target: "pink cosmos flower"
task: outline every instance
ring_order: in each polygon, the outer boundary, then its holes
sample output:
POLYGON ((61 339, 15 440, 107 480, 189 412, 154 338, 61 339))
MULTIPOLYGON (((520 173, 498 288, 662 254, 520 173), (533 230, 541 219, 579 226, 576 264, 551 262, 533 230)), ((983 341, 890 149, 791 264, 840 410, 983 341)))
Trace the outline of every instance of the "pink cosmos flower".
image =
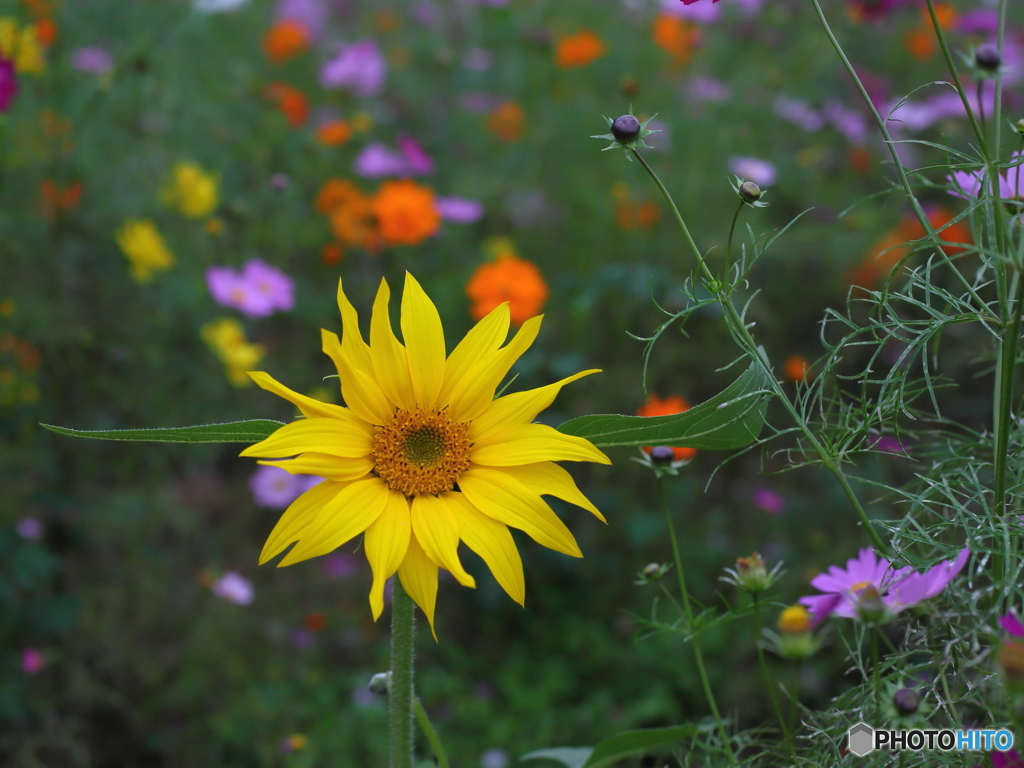
POLYGON ((374 95, 382 88, 387 72, 387 62, 374 41, 368 38, 342 47, 336 55, 323 66, 320 73, 320 81, 323 87, 329 89, 347 89, 362 97, 374 95))
POLYGON ((294 282, 280 271, 260 260, 254 259, 247 262, 240 273, 229 267, 209 267, 206 272, 207 285, 214 300, 221 305, 234 308, 251 317, 271 316, 276 310, 288 311, 294 307, 294 282))
POLYGON ((6 112, 19 90, 19 86, 14 64, 11 60, 0 55, 0 112, 6 112))
POLYGON ((870 548, 862 549, 857 558, 850 559, 845 570, 835 566, 830 567, 828 573, 820 574, 811 581, 811 585, 825 594, 801 597, 800 602, 816 615, 829 613, 852 619, 856 614, 856 605, 859 593, 867 587, 872 587, 878 592, 890 613, 895 613, 939 594, 964 567, 969 556, 969 548, 965 547, 953 561, 942 562, 924 573, 915 572, 911 566, 895 570, 887 559, 877 557, 870 548))
POLYGON ((250 605, 254 600, 254 594, 251 582, 236 572, 228 571, 212 585, 212 590, 216 596, 239 605, 250 605))
POLYGON ((484 210, 482 203, 474 200, 456 197, 435 198, 435 208, 443 220, 457 224, 466 224, 474 222, 482 217, 484 210))
MULTIPOLYGON (((947 191, 952 196, 970 200, 976 199, 981 195, 984 176, 983 171, 954 171, 952 175, 945 176, 953 188, 947 191)), ((1000 198, 1010 200, 1024 196, 1024 175, 1021 171, 1021 165, 1009 169, 1006 175, 1000 173, 998 185, 1000 198)), ((1011 155, 1010 162, 1019 162, 1024 161, 1024 153, 1016 152, 1011 155)))
POLYGON ((730 171, 744 180, 753 182, 761 187, 770 187, 776 182, 776 169, 772 163, 751 157, 732 156, 727 163, 730 171))
MULTIPOLYGON (((1024 768, 1024 758, 1015 750, 1012 749, 1006 752, 995 751, 991 753, 991 763, 993 768, 1024 768)), ((982 766, 975 766, 975 768, 982 768, 982 766)))
POLYGON ((708 76, 700 76, 694 78, 685 91, 694 99, 698 101, 721 102, 728 100, 731 95, 731 88, 724 82, 708 76))
POLYGON ((327 18, 327 8, 322 0, 279 0, 277 12, 277 20, 288 20, 300 23, 316 38, 324 26, 327 18))
POLYGON ((304 475, 293 475, 276 466, 263 465, 259 467, 249 480, 249 485, 255 503, 260 506, 278 509, 284 509, 307 490, 322 480, 322 478, 304 475))
POLYGON ((795 99, 780 95, 773 101, 773 111, 781 118, 793 124, 807 132, 816 132, 825 126, 825 118, 818 112, 805 100, 795 99))
POLYGON ((1017 637, 1024 637, 1024 626, 1019 619, 1011 614, 1008 614, 1001 617, 999 621, 1005 631, 1012 636, 1017 637))
POLYGON ((398 151, 393 151, 381 142, 373 142, 365 147, 354 160, 354 173, 365 178, 381 178, 391 176, 411 176, 429 174, 434 170, 434 162, 417 142, 406 136, 398 139, 398 151))
POLYGON ((777 515, 781 513, 785 507, 785 500, 783 496, 777 492, 767 487, 759 487, 752 492, 751 496, 753 503, 768 514, 777 515))
POLYGON ((272 310, 290 311, 294 306, 294 283, 286 274, 258 259, 251 259, 243 266, 242 278, 269 306, 272 310))
POLYGON ((851 144, 862 144, 867 134, 867 122, 865 116, 861 112, 848 109, 839 102, 834 100, 826 103, 822 110, 822 116, 847 138, 851 144))
POLYGON ((46 659, 39 651, 30 647, 23 649, 21 657, 21 663, 22 671, 27 674, 34 675, 41 671, 46 665, 46 659))
POLYGON ((113 57, 107 49, 93 46, 91 47, 82 47, 75 50, 72 55, 72 67, 77 71, 101 76, 106 74, 112 70, 114 65, 113 57))
POLYGON ((703 3, 697 4, 700 0, 678 0, 661 0, 659 11, 699 23, 714 23, 718 21, 721 15, 721 9, 714 6, 719 0, 713 0, 713 3, 703 3))
POLYGON ((28 516, 21 519, 16 523, 16 530, 19 536, 26 540, 35 541, 41 539, 44 534, 44 528, 41 522, 35 517, 28 516))

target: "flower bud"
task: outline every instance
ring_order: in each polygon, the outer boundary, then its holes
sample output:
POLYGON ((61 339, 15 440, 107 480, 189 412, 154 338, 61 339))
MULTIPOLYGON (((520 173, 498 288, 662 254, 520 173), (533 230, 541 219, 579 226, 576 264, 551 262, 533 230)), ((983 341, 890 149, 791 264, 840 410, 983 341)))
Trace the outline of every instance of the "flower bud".
POLYGON ((1005 674, 1008 683, 1020 685, 1024 681, 1024 643, 1006 640, 998 658, 999 664, 1005 674))
POLYGON ((1024 136, 1024 119, 1021 119, 1016 122, 1015 126, 1016 130, 1020 135, 1024 136))
POLYGON ((921 700, 920 694, 913 689, 907 688, 900 688, 893 696, 892 702, 897 713, 902 716, 908 716, 917 712, 920 706, 921 700))
POLYGON ((998 49, 995 45, 986 43, 979 46, 975 51, 975 64, 978 68, 988 72, 993 72, 1001 66, 1002 62, 1002 58, 998 49))
POLYGON ((754 552, 749 558, 737 558, 735 570, 739 587, 745 591, 756 594, 764 590, 768 585, 769 580, 764 561, 758 553, 754 552))
POLYGON ((856 604, 856 613, 861 620, 867 623, 879 623, 885 620, 888 613, 887 608, 876 588, 872 586, 867 586, 859 592, 856 604))
POLYGON ((647 579, 652 579, 658 576, 662 567, 659 563, 650 563, 642 569, 641 574, 647 579))
POLYGON ((777 625, 780 631, 787 634, 803 634, 809 631, 811 623, 809 614, 806 608, 801 605, 793 605, 783 610, 778 621, 777 625))
POLYGON ((630 114, 626 114, 615 119, 612 123, 611 128, 611 132, 615 139, 620 142, 630 142, 635 140, 639 137, 641 129, 641 125, 638 119, 634 116, 630 114))
POLYGON ((390 682, 390 671, 375 674, 371 679, 368 686, 369 692, 379 695, 387 695, 390 682))
POLYGON ((758 185, 751 181, 744 181, 739 187, 739 196, 743 202, 750 203, 757 202, 760 198, 762 193, 758 185))
POLYGON ((667 464, 672 462, 675 454, 671 447, 663 446, 656 446, 651 449, 649 455, 652 462, 656 464, 667 464))

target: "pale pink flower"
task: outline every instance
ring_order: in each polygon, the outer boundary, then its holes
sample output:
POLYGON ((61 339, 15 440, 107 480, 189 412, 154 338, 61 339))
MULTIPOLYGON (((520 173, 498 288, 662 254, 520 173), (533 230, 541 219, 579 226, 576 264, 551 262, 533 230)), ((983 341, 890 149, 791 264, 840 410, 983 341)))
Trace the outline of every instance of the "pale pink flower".
POLYGON ((239 605, 248 605, 254 602, 254 594, 251 582, 236 572, 230 570, 213 583, 212 590, 216 596, 239 605))

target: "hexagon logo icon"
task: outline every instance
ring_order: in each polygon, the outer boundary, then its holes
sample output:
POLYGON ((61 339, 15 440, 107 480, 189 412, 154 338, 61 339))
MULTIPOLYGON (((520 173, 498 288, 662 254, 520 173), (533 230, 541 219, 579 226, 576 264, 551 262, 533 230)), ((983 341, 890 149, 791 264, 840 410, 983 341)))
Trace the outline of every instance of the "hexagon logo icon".
POLYGON ((874 729, 865 723, 860 722, 852 726, 848 731, 848 748, 851 753, 861 757, 865 756, 874 750, 874 729))

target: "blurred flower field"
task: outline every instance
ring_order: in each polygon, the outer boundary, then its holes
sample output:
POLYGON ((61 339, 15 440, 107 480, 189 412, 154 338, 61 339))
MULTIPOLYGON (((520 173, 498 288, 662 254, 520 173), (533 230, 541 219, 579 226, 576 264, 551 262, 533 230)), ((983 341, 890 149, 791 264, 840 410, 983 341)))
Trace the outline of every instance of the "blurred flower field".
MULTIPOLYGON (((856 300, 931 261, 908 244, 928 234, 899 189, 887 146, 806 0, 395 0, 0 0, 0 763, 18 768, 376 766, 387 761, 388 701, 366 687, 389 663, 387 614, 375 622, 368 597, 373 579, 361 539, 282 569, 256 563, 283 510, 324 479, 239 457, 242 445, 193 446, 77 441, 44 430, 40 423, 88 430, 172 427, 253 419, 294 420, 297 408, 255 385, 249 371, 264 371, 312 400, 342 406, 335 366, 321 350, 320 328, 339 332, 338 279, 367 329, 381 278, 392 287, 392 323, 408 271, 436 306, 451 346, 506 301, 513 332, 543 313, 541 332, 504 381, 520 392, 601 368, 566 387, 537 421, 552 427, 584 414, 676 415, 720 393, 741 370, 721 308, 699 284, 700 307, 661 334, 645 368, 645 339, 688 304, 694 266, 669 207, 640 164, 593 138, 627 112, 651 129, 641 154, 672 192, 708 262, 721 265, 744 243, 792 224, 747 274, 747 317, 788 393, 810 387, 845 315, 868 317, 856 300), (742 181, 759 184, 766 206, 748 206, 730 242, 742 181)), ((481 558, 461 549, 472 590, 442 568, 434 623, 417 625, 417 692, 457 767, 506 768, 536 748, 594 744, 614 732, 703 720, 708 713, 700 678, 680 637, 646 624, 672 553, 658 502, 662 478, 693 602, 702 608, 740 603, 721 575, 785 563, 763 608, 777 644, 767 663, 799 703, 782 702, 792 724, 863 683, 837 629, 798 666, 779 647, 810 641, 808 611, 870 573, 891 615, 938 595, 966 565, 962 536, 896 590, 886 591, 869 539, 825 466, 787 467, 802 444, 787 433, 750 452, 677 446, 605 449, 612 463, 563 465, 608 523, 559 498, 546 499, 574 534, 584 557, 576 560, 513 532, 526 576, 525 606, 511 601, 481 558), (841 590, 821 587, 823 570, 846 561, 841 590)), ((952 88, 927 5, 917 0, 830 0, 824 11, 909 168, 930 227, 941 229, 944 254, 978 270, 977 224, 963 213, 989 184, 980 170, 950 168, 941 144, 967 149, 975 140, 961 96, 952 88)), ((907 500, 883 489, 911 482, 938 459, 924 447, 931 427, 894 422, 865 428, 849 462, 871 520, 904 519, 907 500)), ((928 394, 946 417, 982 434, 990 428, 994 356, 982 330, 953 323, 926 353, 943 378, 928 394)), ((704 661, 721 710, 738 730, 775 720, 759 671, 759 630, 740 620, 703 630, 704 661)), ((953 0, 933 4, 960 70, 969 109, 992 121, 998 90, 978 52, 998 40, 999 6, 984 0, 953 0)), ((1002 123, 1024 119, 1024 6, 1008 3, 999 67, 1002 123)), ((906 346, 889 340, 872 349, 850 345, 827 369, 852 391, 858 370, 906 368, 906 346)), ((995 182, 1003 199, 1021 201, 1017 166, 995 182)), ((1003 126, 1004 155, 1021 149, 1021 135, 1003 126)), ((671 765, 667 751, 620 765, 671 765)), ((854 616, 857 608, 832 602, 822 615, 854 616)), ((784 431, 785 411, 773 403, 767 423, 784 431)))

